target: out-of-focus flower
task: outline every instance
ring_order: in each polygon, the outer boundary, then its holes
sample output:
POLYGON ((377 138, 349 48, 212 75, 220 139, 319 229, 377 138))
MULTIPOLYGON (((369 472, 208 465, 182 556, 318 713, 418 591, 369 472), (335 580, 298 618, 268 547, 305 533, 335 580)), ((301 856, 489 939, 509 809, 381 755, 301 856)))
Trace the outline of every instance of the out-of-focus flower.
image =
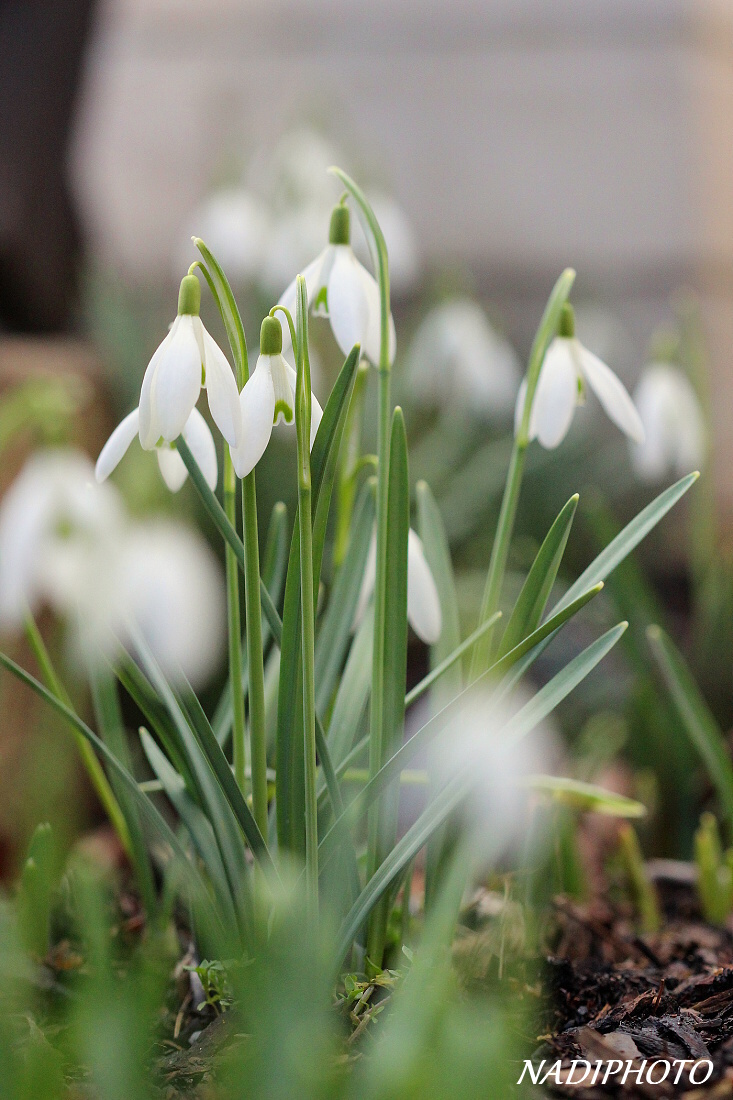
MULTIPOLYGON (((407 617, 409 623, 419 638, 428 645, 434 645, 439 639, 442 628, 442 616, 439 596, 432 573, 425 557, 422 541, 411 528, 408 535, 407 617)), ((371 541, 355 614, 355 624, 361 620, 373 593, 376 581, 376 533, 371 541)))
POLYGON ((162 440, 172 444, 182 432, 196 404, 202 387, 206 389, 211 415, 228 443, 235 446, 239 443, 241 432, 238 389, 234 375, 225 355, 204 327, 199 316, 200 300, 200 284, 195 275, 186 275, 182 281, 179 296, 178 314, 166 336, 153 355, 144 374, 139 405, 139 438, 144 449, 151 450, 162 440))
MULTIPOLYGON (((411 224, 405 212, 398 202, 385 192, 367 190, 367 196, 384 236, 389 259, 390 291, 398 295, 410 290, 414 285, 420 273, 420 258, 417 240, 411 224)), ((354 239, 354 252, 363 263, 371 256, 365 233, 361 233, 354 239)))
POLYGON ((193 687, 202 686, 216 669, 221 658, 225 623, 224 589, 219 564, 204 540, 194 531, 176 522, 157 520, 130 527, 111 561, 108 575, 100 574, 91 580, 79 611, 81 643, 86 653, 105 652, 114 658, 114 638, 134 650, 136 631, 146 641, 167 679, 177 682, 182 672, 193 687))
MULTIPOLYGON (((302 272, 306 285, 310 310, 314 315, 328 318, 336 341, 344 355, 348 354, 355 344, 360 344, 363 355, 375 365, 379 363, 380 343, 380 307, 379 290, 375 280, 356 258, 350 244, 350 213, 346 205, 340 204, 333 209, 329 233, 329 244, 302 272)), ((294 280, 279 298, 279 303, 295 315, 296 281, 294 280)), ((394 323, 390 315, 390 362, 394 358, 396 343, 394 323)), ((283 337, 283 345, 286 349, 290 343, 290 335, 287 329, 283 337)))
MULTIPOLYGON (((189 447, 207 482, 212 491, 216 489, 218 478, 218 468, 215 444, 210 429, 200 412, 194 408, 180 433, 189 447)), ((95 469, 95 475, 98 482, 103 483, 116 467, 139 432, 139 410, 135 409, 123 419, 106 442, 98 458, 95 469)), ((174 444, 160 441, 155 449, 161 474, 170 490, 175 493, 182 487, 188 475, 186 467, 174 444)))
POLYGON ((50 448, 31 457, 0 503, 0 629, 18 630, 27 610, 35 611, 46 602, 64 613, 74 609, 83 585, 85 569, 99 551, 112 553, 124 526, 124 509, 114 487, 95 485, 93 467, 86 457, 76 452, 50 448))
POLYGON ((225 631, 224 593, 220 567, 202 537, 179 524, 166 521, 131 524, 115 487, 95 483, 92 464, 80 453, 58 449, 39 452, 30 459, 0 503, 0 629, 14 631, 22 626, 25 614, 48 605, 70 623, 72 651, 89 663, 114 655, 119 642, 132 647, 137 633, 144 638, 167 676, 174 680, 182 671, 192 684, 201 684, 217 667, 225 631))
POLYGON ((704 418, 695 392, 689 380, 680 369, 667 363, 655 362, 644 367, 633 396, 645 431, 645 440, 641 443, 630 447, 632 463, 637 474, 644 480, 650 482, 660 481, 667 474, 682 476, 700 467, 705 459, 706 435, 704 418))
MULTIPOLYGON (((241 392, 242 439, 239 448, 231 448, 232 462, 239 477, 247 477, 262 456, 270 439, 274 424, 283 421, 291 425, 294 420, 296 373, 282 355, 283 334, 279 319, 267 316, 261 325, 260 354, 255 369, 241 392)), ((310 444, 312 448, 323 413, 316 397, 312 393, 310 444)))
MULTIPOLYGON (((233 282, 243 283, 258 279, 265 261, 272 229, 267 205, 255 194, 243 185, 217 189, 208 196, 190 218, 190 227, 197 237, 202 238, 233 282)), ((190 248, 190 234, 186 238, 186 257, 190 248)))
POLYGON ((470 299, 458 298, 440 305, 431 311, 417 329, 408 353, 406 367, 411 391, 417 403, 440 408, 455 407, 481 417, 503 416, 513 408, 520 380, 519 361, 512 347, 496 333, 481 307, 470 299))
MULTIPOLYGON (((553 339, 543 361, 530 417, 529 439, 538 439, 543 447, 550 449, 559 445, 567 434, 577 406, 584 400, 586 385, 593 390, 609 418, 634 442, 642 443, 644 439, 644 428, 635 405, 622 383, 611 369, 581 344, 574 334, 574 318, 572 309, 568 304, 563 312, 558 336, 553 339)), ((522 383, 517 398, 515 418, 515 431, 519 430, 524 411, 526 379, 522 383)))

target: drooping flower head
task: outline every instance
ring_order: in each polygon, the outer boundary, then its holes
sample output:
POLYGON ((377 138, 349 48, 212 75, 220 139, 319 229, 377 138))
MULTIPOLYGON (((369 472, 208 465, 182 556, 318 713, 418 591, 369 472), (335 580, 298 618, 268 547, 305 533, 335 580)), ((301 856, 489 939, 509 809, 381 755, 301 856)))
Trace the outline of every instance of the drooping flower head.
MULTIPOLYGON (((374 278, 360 263, 352 250, 349 207, 340 202, 332 211, 329 233, 329 244, 304 270, 309 306, 314 316, 328 318, 335 339, 343 354, 347 355, 356 344, 360 345, 364 356, 375 365, 379 363, 380 345, 380 299, 378 286, 374 278)), ((295 315, 296 285, 295 279, 280 297, 279 304, 295 315)), ((390 362, 395 358, 396 338, 393 318, 389 317, 389 352, 390 362)), ((290 345, 290 335, 287 331, 282 338, 285 351, 290 345)))
POLYGON ((200 318, 200 283, 195 275, 189 274, 182 280, 179 293, 178 314, 168 333, 151 358, 143 379, 139 407, 125 417, 112 434, 100 454, 96 469, 97 480, 101 482, 110 476, 137 434, 144 450, 156 449, 160 470, 171 491, 179 490, 187 475, 184 463, 174 446, 179 436, 184 437, 211 488, 216 488, 217 476, 216 448, 208 426, 195 407, 202 388, 206 389, 210 412, 226 441, 234 447, 240 442, 242 430, 238 388, 232 370, 224 354, 205 328, 200 318))
MULTIPOLYGON (((644 428, 635 405, 622 383, 611 369, 596 356, 582 345, 575 335, 574 311, 567 303, 562 312, 558 333, 549 346, 542 365, 531 411, 529 427, 529 440, 538 439, 542 446, 549 449, 557 447, 567 434, 577 406, 584 401, 587 386, 594 392, 609 418, 634 442, 641 443, 644 439, 644 428)), ((519 430, 523 416, 527 385, 525 378, 518 393, 515 415, 515 433, 519 430)))
POLYGON ((664 362, 652 362, 644 368, 634 393, 634 399, 645 430, 645 441, 631 446, 631 459, 635 470, 642 479, 649 482, 659 481, 667 474, 682 476, 700 467, 704 463, 706 444, 706 432, 704 418, 695 392, 689 380, 679 368, 664 362))
MULTIPOLYGON (((440 637, 442 629, 442 615, 439 594, 429 565, 425 556, 422 541, 411 527, 408 533, 407 573, 407 612, 408 622, 419 638, 428 645, 435 645, 440 637)), ((374 591, 376 580, 376 530, 371 540, 354 618, 355 625, 360 622, 374 591)))
MULTIPOLYGON (((233 465, 239 477, 247 476, 263 455, 271 436, 274 425, 281 422, 294 424, 296 373, 283 357, 283 330, 277 317, 268 316, 262 321, 260 339, 260 354, 255 369, 243 388, 240 396, 242 435, 240 446, 231 448, 233 465)), ((316 397, 311 395, 311 417, 310 446, 312 447, 323 413, 316 397)))

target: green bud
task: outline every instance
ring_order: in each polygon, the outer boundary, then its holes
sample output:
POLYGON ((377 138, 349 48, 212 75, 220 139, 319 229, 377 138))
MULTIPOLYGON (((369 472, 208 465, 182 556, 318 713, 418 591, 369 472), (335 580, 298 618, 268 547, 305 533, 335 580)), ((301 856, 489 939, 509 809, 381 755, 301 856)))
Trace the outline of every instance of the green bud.
POLYGON ((260 354, 270 356, 282 353, 282 330, 280 322, 277 318, 268 315, 263 321, 261 326, 260 341, 260 354))
POLYGON ((575 317, 573 308, 567 301, 563 306, 558 324, 558 334, 560 337, 571 338, 575 336, 575 317))
POLYGON ((182 280, 180 286, 178 302, 178 314, 198 316, 200 311, 201 293, 200 283, 197 277, 192 274, 187 274, 182 280))
POLYGON ((344 203, 340 203, 333 208, 331 216, 329 232, 329 243, 333 245, 346 245, 350 244, 350 212, 348 207, 344 203))

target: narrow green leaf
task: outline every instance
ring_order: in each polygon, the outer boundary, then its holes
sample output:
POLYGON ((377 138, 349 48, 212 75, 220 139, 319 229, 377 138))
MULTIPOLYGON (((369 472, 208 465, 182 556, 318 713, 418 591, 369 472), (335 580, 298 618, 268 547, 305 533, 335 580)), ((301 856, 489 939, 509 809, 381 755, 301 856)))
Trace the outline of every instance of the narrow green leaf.
POLYGON ((205 263, 202 269, 217 304, 224 323, 234 359, 239 389, 241 390, 249 375, 246 341, 242 319, 229 283, 220 265, 203 241, 194 236, 194 243, 201 254, 205 263))
POLYGON ((733 768, 723 734, 702 695, 687 665, 666 634, 657 625, 648 627, 647 635, 653 655, 691 742, 699 754, 711 781, 717 792, 721 808, 727 820, 729 836, 733 836, 733 768))
POLYGON ((565 505, 552 525, 532 565, 506 627, 497 656, 501 658, 538 627, 555 581, 566 546, 579 498, 576 493, 565 505))
MULTIPOLYGON (((429 485, 421 480, 416 487, 418 533, 422 542, 426 559, 436 584, 441 605, 442 625, 440 638, 430 651, 431 670, 442 664, 461 644, 460 624, 454 576, 449 547, 441 514, 429 485)), ((461 690, 463 683, 460 665, 456 663, 451 673, 443 677, 436 701, 439 707, 447 702, 461 690)))
POLYGON ((367 704, 370 686, 373 645, 373 614, 370 607, 366 613, 353 640, 340 682, 328 729, 329 744, 337 769, 351 749, 367 704))
POLYGON ((564 777, 545 775, 534 775, 526 779, 526 785, 538 792, 579 812, 592 812, 604 815, 628 818, 638 818, 646 815, 647 809, 642 803, 595 785, 564 777))

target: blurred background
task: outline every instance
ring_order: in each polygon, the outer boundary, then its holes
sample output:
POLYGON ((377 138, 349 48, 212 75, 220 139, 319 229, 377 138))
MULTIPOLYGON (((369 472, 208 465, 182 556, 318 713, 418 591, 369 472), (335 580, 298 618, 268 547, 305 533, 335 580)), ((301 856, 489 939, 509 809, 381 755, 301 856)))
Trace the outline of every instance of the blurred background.
MULTIPOLYGON (((113 424, 135 405, 144 368, 174 315, 178 281, 195 256, 190 234, 202 235, 223 263, 241 300, 252 355, 261 318, 289 281, 325 245, 330 208, 340 192, 324 169, 336 161, 364 184, 384 225, 391 256, 398 345, 394 389, 409 418, 412 478, 427 477, 436 492, 457 563, 466 629, 476 612, 509 453, 515 393, 547 294, 564 266, 575 266, 578 335, 633 388, 650 358, 674 362, 690 377, 709 423, 710 449, 696 507, 670 517, 641 554, 650 582, 681 637, 707 644, 699 669, 727 729, 731 721, 729 549, 733 518, 733 139, 733 5, 727 0, 408 0, 206 0, 2 0, 0 15, 0 399, 32 385, 21 414, 0 420, 0 493, 38 441, 72 440, 94 457, 113 424), (62 390, 50 411, 38 397, 54 386, 62 390), (472 343, 462 363, 457 331, 472 343)), ((572 539, 568 560, 579 567, 593 555, 601 526, 626 519, 660 489, 635 478, 625 442, 589 401, 559 453, 532 451, 513 566, 519 577, 558 509, 575 488, 595 503, 594 519, 572 539)), ((13 858, 14 835, 34 814, 18 774, 39 767, 67 809, 75 765, 50 769, 28 732, 38 717, 5 681, 0 690, 0 768, 10 793, 0 804, 0 834, 13 858)), ((193 493, 170 498, 149 458, 133 448, 116 475, 133 511, 166 510, 196 518, 193 493)), ((275 499, 292 498, 291 437, 281 436, 257 475, 264 526, 275 499)), ((608 711, 633 732, 628 669, 612 669, 606 686, 608 711)), ((339 362, 325 335, 314 332, 322 400, 339 362)), ((205 320, 222 344, 223 332, 206 302, 205 320)), ((571 734, 584 730, 582 706, 568 721, 571 734)), ((86 793, 78 799, 80 817, 92 813, 86 793)), ((40 736, 59 741, 45 718, 40 736)))

